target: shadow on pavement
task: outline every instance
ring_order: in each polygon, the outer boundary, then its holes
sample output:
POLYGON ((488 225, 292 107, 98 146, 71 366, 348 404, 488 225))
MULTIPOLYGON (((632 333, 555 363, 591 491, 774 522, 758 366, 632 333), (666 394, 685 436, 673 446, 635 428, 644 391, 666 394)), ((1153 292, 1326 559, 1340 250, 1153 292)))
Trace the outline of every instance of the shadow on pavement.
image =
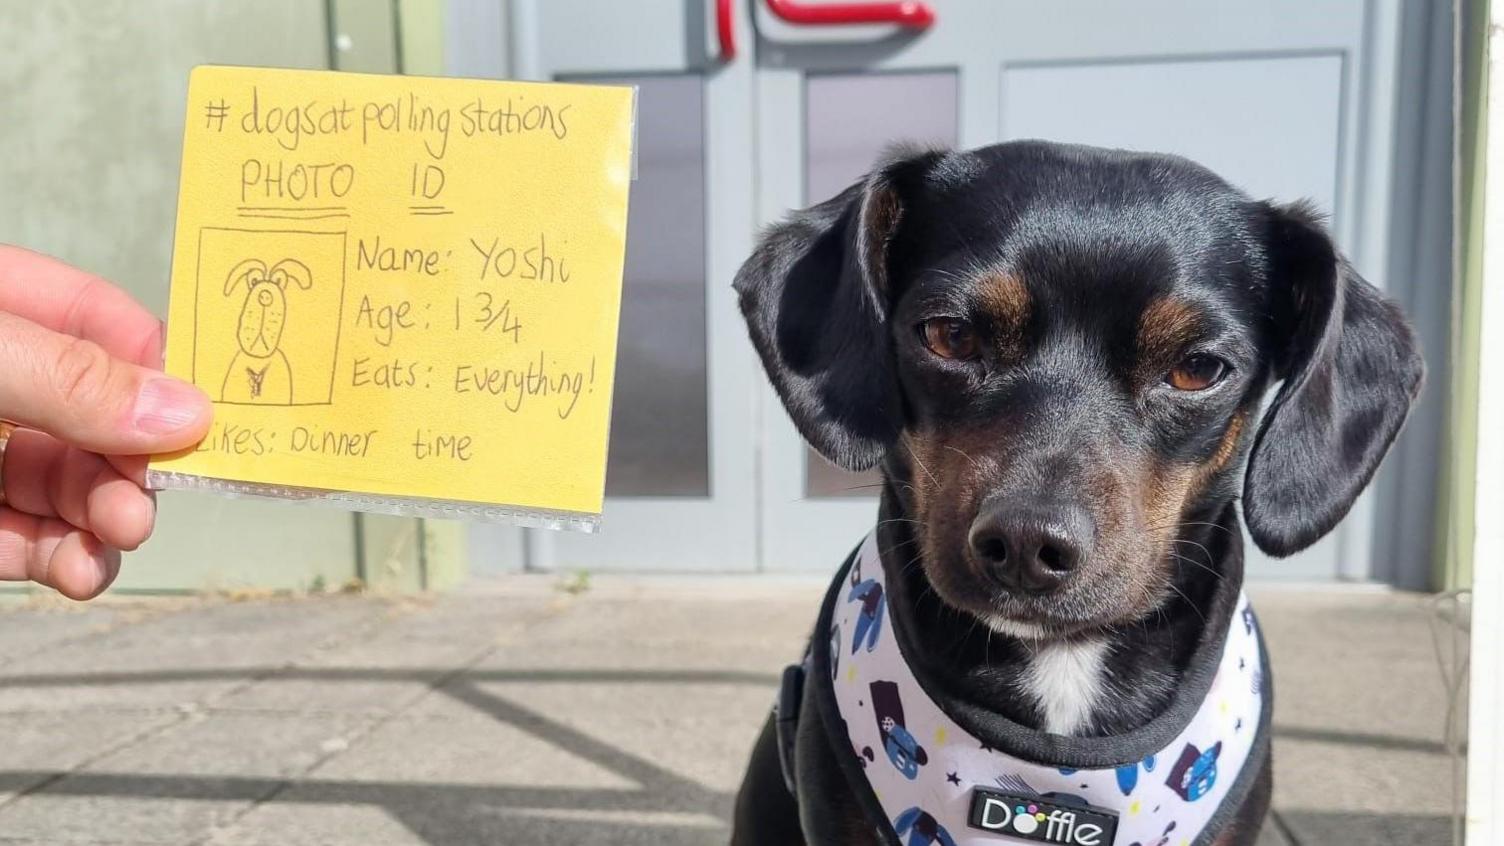
POLYGON ((231 670, 194 670, 127 673, 40 674, 0 678, 0 688, 129 685, 227 679, 350 681, 409 681, 430 684, 433 690, 636 784, 637 789, 536 788, 464 784, 204 776, 173 776, 0 769, 0 791, 95 797, 263 802, 378 806, 432 846, 486 842, 543 842, 581 844, 701 844, 725 842, 732 798, 536 712, 486 692, 479 684, 503 682, 746 684, 774 691, 779 678, 772 674, 730 671, 630 670, 506 670, 465 672, 440 683, 443 674, 421 669, 395 670, 352 668, 242 668, 231 670))
MULTIPOLYGON (((545 842, 579 844, 724 844, 733 796, 711 789, 542 714, 487 692, 479 685, 505 682, 706 684, 751 685, 773 692, 779 680, 774 674, 730 671, 585 669, 579 670, 477 670, 450 676, 437 670, 401 669, 265 667, 218 670, 171 670, 146 672, 18 675, 0 678, 0 688, 132 685, 212 680, 311 680, 331 682, 414 681, 638 785, 636 789, 539 788, 389 781, 115 774, 33 770, 0 770, 0 792, 124 798, 233 801, 251 803, 366 805, 381 808, 431 846, 484 842, 545 842)), ((1276 824, 1285 840, 1297 844, 1408 844, 1448 842, 1450 823, 1446 817, 1399 813, 1374 815, 1280 811, 1276 824)), ((1397 750, 1442 752, 1441 744, 1423 740, 1292 727, 1275 727, 1277 737, 1397 750)))

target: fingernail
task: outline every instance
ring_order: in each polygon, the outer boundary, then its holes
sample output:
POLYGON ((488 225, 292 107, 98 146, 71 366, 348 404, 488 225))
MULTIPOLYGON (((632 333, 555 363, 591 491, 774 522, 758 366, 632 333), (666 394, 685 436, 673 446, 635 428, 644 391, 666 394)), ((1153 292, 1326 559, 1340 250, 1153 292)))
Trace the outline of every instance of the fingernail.
POLYGON ((203 414, 204 398, 202 393, 192 385, 170 378, 155 378, 145 382, 138 395, 134 409, 134 425, 140 431, 151 434, 167 434, 175 432, 198 421, 203 414))

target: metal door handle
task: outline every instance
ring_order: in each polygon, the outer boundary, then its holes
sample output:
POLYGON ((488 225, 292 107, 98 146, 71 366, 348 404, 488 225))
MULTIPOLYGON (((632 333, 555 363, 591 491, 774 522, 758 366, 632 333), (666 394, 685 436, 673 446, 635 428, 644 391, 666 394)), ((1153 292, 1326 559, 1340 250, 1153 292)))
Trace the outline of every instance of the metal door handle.
POLYGON ((897 2, 819 3, 806 3, 799 0, 765 0, 769 10, 780 19, 793 24, 809 25, 893 24, 915 30, 925 30, 935 22, 935 13, 927 3, 904 0, 897 2))
POLYGON ((724 63, 729 62, 735 58, 737 52, 735 40, 732 0, 716 0, 716 22, 719 47, 719 60, 724 63))

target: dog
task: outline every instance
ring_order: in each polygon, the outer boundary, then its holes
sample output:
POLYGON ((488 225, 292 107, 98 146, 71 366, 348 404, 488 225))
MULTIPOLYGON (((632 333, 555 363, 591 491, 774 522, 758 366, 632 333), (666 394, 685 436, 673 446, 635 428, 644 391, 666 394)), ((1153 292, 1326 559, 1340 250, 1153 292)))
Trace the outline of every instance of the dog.
POLYGON ((279 348, 286 319, 286 290, 290 281, 305 291, 312 287, 312 273, 306 265, 296 259, 286 258, 269 267, 260 259, 247 259, 232 267, 224 286, 224 295, 228 298, 243 281, 247 290, 240 309, 236 333, 238 349, 231 361, 221 386, 220 401, 252 404, 289 405, 293 400, 293 374, 285 353, 279 348))
POLYGON ((854 471, 882 467, 877 526, 831 586, 805 661, 787 671, 778 706, 757 739, 735 804, 733 844, 1026 843, 1162 842, 1170 833, 1198 844, 1251 844, 1258 835, 1272 788, 1267 728, 1273 697, 1254 612, 1242 595, 1242 525, 1267 554, 1286 557, 1309 546, 1336 526, 1376 471, 1422 386, 1424 365, 1404 314, 1355 272, 1308 205, 1255 201, 1206 169, 1181 157, 1021 140, 969 151, 903 150, 889 156, 863 181, 769 229, 734 281, 749 333, 773 386, 803 437, 828 460, 854 471), (904 681, 902 707, 888 676, 904 681))

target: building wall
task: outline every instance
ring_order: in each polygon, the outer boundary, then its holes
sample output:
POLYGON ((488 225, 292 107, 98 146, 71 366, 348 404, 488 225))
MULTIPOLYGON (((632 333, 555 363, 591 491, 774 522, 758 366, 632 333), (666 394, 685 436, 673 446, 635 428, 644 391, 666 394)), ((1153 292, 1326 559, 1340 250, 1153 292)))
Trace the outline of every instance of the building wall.
MULTIPOLYGON (((48 0, 44 2, 0 1, 0 32, 8 34, 0 54, 0 240, 47 253, 113 280, 159 314, 165 311, 188 72, 195 64, 216 63, 322 68, 329 64, 326 6, 311 0, 48 0)), ((158 533, 144 549, 127 557, 119 589, 292 588, 341 584, 357 575, 356 520, 342 511, 169 492, 160 495, 158 533)))
MULTIPOLYGON (((511 59, 539 46, 509 39, 528 30, 510 27, 512 6, 499 0, 0 0, 0 32, 12 35, 0 57, 0 241, 30 246, 115 280, 160 314, 165 308, 187 73, 195 64, 212 63, 501 77, 516 73, 511 59)), ((157 537, 142 551, 130 556, 119 586, 126 590, 332 587, 356 578, 394 589, 440 587, 462 578, 468 567, 491 572, 514 570, 529 559, 520 531, 503 527, 472 527, 182 493, 164 493, 157 537)), ((1448 114, 1450 18, 1422 0, 1402 0, 1403 50, 1395 96, 1399 116, 1390 127, 1398 152, 1390 242, 1409 245, 1393 251, 1389 277, 1417 282, 1397 285, 1426 337, 1436 379, 1427 400, 1377 483, 1382 514, 1403 514, 1377 530, 1371 576, 1409 586, 1424 586, 1435 512, 1424 504, 1435 487, 1437 445, 1445 426, 1440 406, 1447 379, 1443 366, 1449 315, 1435 289, 1449 259, 1445 210, 1451 185, 1439 176, 1450 163, 1450 139, 1439 123, 1448 114)), ((678 0, 662 0, 663 8, 680 15, 678 0)), ((652 570, 656 563, 642 560, 625 566, 652 570)), ((1460 498, 1466 485, 1447 488, 1460 498)))

